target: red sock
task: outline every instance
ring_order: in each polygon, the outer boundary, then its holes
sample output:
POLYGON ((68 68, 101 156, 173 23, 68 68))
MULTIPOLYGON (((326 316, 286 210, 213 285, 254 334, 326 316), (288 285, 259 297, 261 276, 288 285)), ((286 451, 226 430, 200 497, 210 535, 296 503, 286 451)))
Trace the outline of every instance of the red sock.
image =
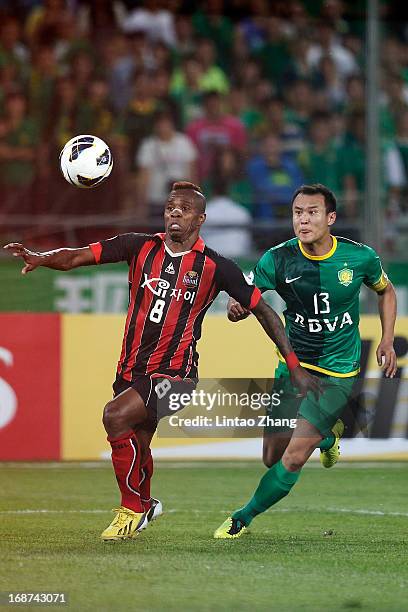
POLYGON ((129 431, 116 438, 108 438, 112 448, 112 452, 111 456, 114 469, 119 488, 121 492, 121 505, 136 512, 144 512, 139 489, 140 467, 140 448, 134 431, 129 431))
POLYGON ((153 473, 153 459, 149 448, 147 460, 143 464, 140 469, 140 488, 141 500, 145 511, 149 510, 151 505, 151 494, 150 492, 151 480, 153 473))

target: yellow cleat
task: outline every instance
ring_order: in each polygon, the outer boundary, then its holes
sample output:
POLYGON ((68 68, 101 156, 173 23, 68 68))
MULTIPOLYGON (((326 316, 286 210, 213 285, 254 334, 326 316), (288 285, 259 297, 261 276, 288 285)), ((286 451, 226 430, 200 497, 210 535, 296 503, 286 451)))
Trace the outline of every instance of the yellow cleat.
POLYGON ((239 520, 232 517, 228 517, 224 522, 214 533, 214 539, 231 539, 240 537, 246 530, 246 526, 239 520))
POLYGON ((103 531, 100 537, 105 541, 109 541, 131 539, 135 537, 139 534, 138 529, 141 520, 144 515, 144 512, 137 513, 122 506, 120 508, 112 510, 117 513, 110 525, 103 531))
POLYGON ((335 441, 332 447, 325 451, 320 451, 320 460, 322 465, 326 468, 330 468, 334 466, 338 461, 340 456, 340 451, 339 442, 344 432, 344 424, 341 419, 338 419, 334 426, 333 425, 332 431, 335 437, 335 441))

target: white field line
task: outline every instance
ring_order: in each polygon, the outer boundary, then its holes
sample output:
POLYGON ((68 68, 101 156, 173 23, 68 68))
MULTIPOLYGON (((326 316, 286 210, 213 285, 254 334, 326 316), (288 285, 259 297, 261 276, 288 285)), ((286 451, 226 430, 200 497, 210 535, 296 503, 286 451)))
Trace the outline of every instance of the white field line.
MULTIPOLYGON (((360 509, 324 507, 310 508, 302 509, 298 508, 278 508, 271 511, 274 513, 322 513, 363 515, 376 516, 385 516, 408 517, 408 512, 388 511, 365 509, 360 509)), ((41 509, 19 509, 15 510, 0 510, 0 515, 14 515, 16 516, 38 514, 105 514, 110 512, 106 509, 93 509, 63 510, 41 509)), ((186 511, 194 514, 213 514, 211 510, 192 509, 186 511)), ((175 509, 165 509, 165 513, 177 513, 181 510, 175 509)), ((218 513, 224 514, 228 514, 229 510, 219 510, 218 513)))
POLYGON ((98 514, 110 512, 107 510, 94 509, 88 510, 63 510, 41 509, 19 509, 17 510, 5 510, 0 511, 0 515, 20 515, 43 514, 98 514))
POLYGON ((394 511, 389 512, 377 510, 364 510, 366 509, 358 510, 352 510, 345 508, 328 508, 324 509, 328 512, 341 513, 348 513, 368 515, 379 516, 404 516, 408 517, 408 512, 392 512, 394 511))
MULTIPOLYGON (((0 462, 0 469, 48 469, 52 470, 57 469, 61 470, 82 468, 85 469, 111 469, 111 462, 107 461, 62 462, 0 462)), ((217 460, 213 461, 183 461, 155 460, 155 466, 162 469, 203 468, 209 468, 220 469, 220 467, 235 468, 262 467, 262 461, 254 459, 246 461, 222 461, 217 460)), ((408 461, 349 461, 345 460, 338 463, 334 469, 356 469, 379 468, 399 469, 404 468, 408 469, 408 461)), ((304 469, 322 469, 319 462, 308 462, 304 469)))
POLYGON ((95 461, 73 462, 4 462, 0 462, 0 469, 16 469, 20 468, 27 469, 65 469, 76 468, 99 469, 105 468, 111 465, 109 460, 104 461, 95 461))

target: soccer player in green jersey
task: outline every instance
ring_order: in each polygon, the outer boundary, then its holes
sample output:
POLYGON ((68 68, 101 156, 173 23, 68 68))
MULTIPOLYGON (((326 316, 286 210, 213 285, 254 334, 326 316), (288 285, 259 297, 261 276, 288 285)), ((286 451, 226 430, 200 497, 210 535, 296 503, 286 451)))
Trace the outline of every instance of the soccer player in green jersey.
MULTIPOLYGON (((359 370, 361 346, 359 332, 359 293, 363 283, 377 293, 382 337, 376 353, 378 364, 384 369, 386 377, 393 377, 396 371, 396 357, 393 344, 396 309, 396 293, 381 266, 380 258, 372 248, 344 238, 332 236, 330 230, 336 219, 336 200, 334 194, 322 184, 301 186, 295 193, 292 200, 293 226, 296 237, 268 250, 256 265, 253 275, 253 283, 262 291, 273 289, 282 297, 286 304, 284 315, 288 337, 302 365, 320 377, 323 392, 318 398, 309 393, 305 398, 300 397, 289 383, 287 368, 279 354, 280 363, 275 373, 274 390, 282 392, 280 407, 269 410, 272 416, 289 417, 298 416, 294 431, 265 431, 264 444, 264 462, 269 468, 262 478, 251 500, 242 508, 234 512, 215 532, 214 538, 237 538, 244 532, 255 516, 267 510, 288 494, 298 479, 301 469, 316 448, 321 449, 321 461, 325 467, 331 467, 337 460, 339 452, 338 443, 344 428, 340 417, 346 405, 359 370)), ((230 300, 227 311, 230 320, 237 321, 247 317, 250 313, 236 301, 230 300)))

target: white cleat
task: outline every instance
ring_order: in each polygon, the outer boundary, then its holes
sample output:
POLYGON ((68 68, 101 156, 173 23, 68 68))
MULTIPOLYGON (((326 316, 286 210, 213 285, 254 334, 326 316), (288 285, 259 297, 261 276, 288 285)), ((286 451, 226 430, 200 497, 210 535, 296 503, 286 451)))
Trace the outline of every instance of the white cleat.
POLYGON ((144 513, 139 525, 137 529, 139 532, 147 528, 149 524, 163 514, 163 509, 161 501, 155 498, 151 498, 151 506, 149 510, 144 513))

